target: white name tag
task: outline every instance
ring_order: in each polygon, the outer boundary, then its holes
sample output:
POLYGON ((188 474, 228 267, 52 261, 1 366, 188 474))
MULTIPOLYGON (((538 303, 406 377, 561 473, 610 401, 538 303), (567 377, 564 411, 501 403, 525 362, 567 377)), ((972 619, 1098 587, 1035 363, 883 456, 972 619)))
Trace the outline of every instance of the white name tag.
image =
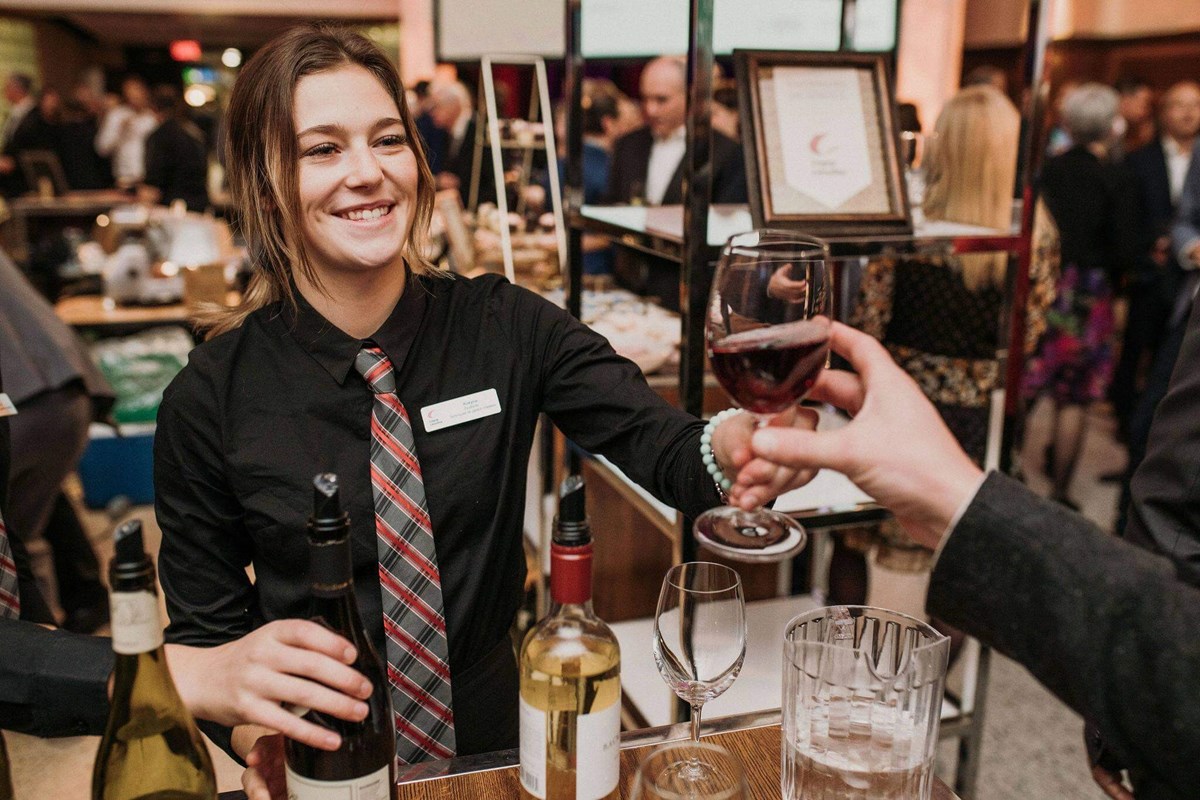
POLYGON ((0 393, 0 417, 5 417, 15 415, 19 412, 18 411, 15 405, 7 393, 0 393))
POLYGON ((501 407, 496 390, 493 388, 427 406, 421 409, 421 415, 427 432, 431 433, 449 427, 500 413, 501 407))

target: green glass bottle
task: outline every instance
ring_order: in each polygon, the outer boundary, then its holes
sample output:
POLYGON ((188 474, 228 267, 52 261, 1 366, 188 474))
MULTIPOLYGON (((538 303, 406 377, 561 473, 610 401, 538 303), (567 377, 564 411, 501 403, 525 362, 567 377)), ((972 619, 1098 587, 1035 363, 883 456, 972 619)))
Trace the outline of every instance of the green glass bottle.
POLYGON ((110 713, 94 766, 92 800, 216 800, 216 782, 207 749, 191 715, 182 702, 172 680, 164 655, 162 626, 157 597, 154 566, 144 550, 141 523, 135 519, 120 526, 115 533, 115 555, 109 567, 111 594, 113 646, 116 656, 110 713))

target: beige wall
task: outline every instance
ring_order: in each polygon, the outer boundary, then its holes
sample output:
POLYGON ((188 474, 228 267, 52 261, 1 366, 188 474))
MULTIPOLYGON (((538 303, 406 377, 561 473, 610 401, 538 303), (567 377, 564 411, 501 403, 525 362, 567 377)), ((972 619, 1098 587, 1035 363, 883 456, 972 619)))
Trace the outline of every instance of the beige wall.
POLYGON ((1055 38, 1069 38, 1075 36, 1122 38, 1192 32, 1200 30, 1200 3, 1195 0, 1071 0, 1063 9, 1056 10, 1055 38))
MULTIPOLYGON (((1053 38, 1126 38, 1200 31, 1200 3, 1195 0, 1045 0, 1051 3, 1053 38)), ((967 48, 979 48, 1016 45, 1023 42, 1029 0, 968 0, 966 17, 965 44, 967 48)))
POLYGON ((400 69, 402 79, 407 86, 421 80, 433 79, 435 67, 433 8, 433 0, 398 0, 400 20, 400 69))
POLYGON ((957 89, 960 77, 967 0, 904 0, 902 7, 901 32, 897 60, 897 99, 917 105, 923 127, 927 130, 932 127, 944 103, 957 89))

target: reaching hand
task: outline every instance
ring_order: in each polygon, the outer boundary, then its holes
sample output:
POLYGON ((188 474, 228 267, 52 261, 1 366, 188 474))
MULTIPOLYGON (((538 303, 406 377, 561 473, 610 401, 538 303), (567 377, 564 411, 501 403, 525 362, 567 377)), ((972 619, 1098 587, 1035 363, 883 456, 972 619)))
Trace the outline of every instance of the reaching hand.
POLYGON ((248 800, 283 800, 287 797, 286 778, 284 766, 285 760, 283 736, 278 734, 260 736, 245 758, 247 767, 242 776, 242 784, 248 800))
MULTIPOLYGON (((713 432, 712 448, 718 463, 727 477, 741 481, 740 474, 749 469, 755 477, 756 495, 762 498, 760 505, 776 497, 789 489, 804 485, 815 475, 815 470, 798 468, 785 464, 779 464, 755 458, 751 446, 752 437, 758 428, 756 419, 751 413, 740 413, 722 421, 713 432)), ((795 406, 778 414, 768 423, 768 427, 793 428, 809 431, 816 430, 818 414, 811 409, 795 406)))
POLYGON ((259 724, 317 748, 333 750, 340 746, 340 738, 333 732, 304 720, 282 707, 287 704, 309 708, 346 720, 362 720, 369 710, 362 700, 370 695, 371 685, 362 675, 348 665, 354 661, 355 649, 348 641, 315 622, 294 619, 271 622, 238 639, 217 647, 205 648, 169 645, 168 659, 184 702, 196 716, 226 725, 259 724))
POLYGON ((928 547, 935 547, 959 508, 977 488, 982 473, 964 452, 914 381, 894 363, 889 354, 875 339, 840 323, 832 324, 830 349, 848 359, 858 374, 837 370, 824 370, 807 398, 830 403, 850 413, 854 420, 840 429, 824 432, 769 427, 756 432, 751 443, 756 461, 740 471, 730 499, 745 509, 760 504, 775 487, 766 477, 770 468, 757 466, 757 461, 798 470, 829 468, 842 472, 878 502, 890 509, 913 538, 928 547))

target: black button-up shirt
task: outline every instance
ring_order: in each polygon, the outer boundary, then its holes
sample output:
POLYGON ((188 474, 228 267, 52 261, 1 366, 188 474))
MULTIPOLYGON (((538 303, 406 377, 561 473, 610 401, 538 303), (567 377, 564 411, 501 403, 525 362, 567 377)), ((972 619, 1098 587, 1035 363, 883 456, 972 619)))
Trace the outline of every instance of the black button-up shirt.
MULTIPOLYGON (((566 435, 588 451, 602 453, 663 501, 693 516, 720 501, 698 453, 703 423, 666 404, 648 387, 636 365, 615 354, 605 339, 540 297, 494 276, 471 279, 414 276, 390 317, 372 338, 388 355, 396 370, 398 396, 409 411, 425 484, 442 584, 452 677, 465 675, 505 636, 522 596, 525 567, 521 540, 527 465, 539 412, 545 412, 566 435), (498 392, 501 413, 438 430, 425 431, 421 408, 488 389, 498 392)), ((242 635, 269 619, 306 616, 308 599, 306 519, 311 509, 311 480, 317 472, 337 472, 351 520, 356 593, 365 624, 381 654, 385 652, 369 464, 372 393, 352 365, 363 342, 340 331, 298 296, 298 313, 281 303, 253 313, 240 328, 200 345, 163 397, 155 444, 156 511, 164 536, 158 565, 171 620, 168 640, 210 646, 242 635)), ((604 547, 604 531, 597 531, 597 546, 604 547)))

